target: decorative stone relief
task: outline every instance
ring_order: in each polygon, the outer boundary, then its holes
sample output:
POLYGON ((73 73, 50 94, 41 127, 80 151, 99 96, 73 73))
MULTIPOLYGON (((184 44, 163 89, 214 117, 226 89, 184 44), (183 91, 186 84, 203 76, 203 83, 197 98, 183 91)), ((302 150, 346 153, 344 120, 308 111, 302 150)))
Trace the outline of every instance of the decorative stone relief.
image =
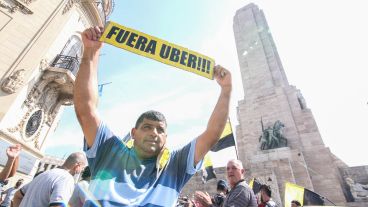
POLYGON ((40 62, 39 66, 39 70, 42 72, 43 71, 49 67, 49 64, 47 59, 42 59, 40 62))
POLYGON ((36 0, 20 0, 27 5, 28 5, 34 1, 36 0))
MULTIPOLYGON (((17 11, 18 10, 25 14, 33 14, 33 12, 20 2, 17 0, 10 0, 12 1, 12 5, 4 1, 0 1, 0 7, 7 9, 8 9, 9 13, 13 13, 17 11)), ((27 5, 33 1, 31 0, 23 0, 23 3, 27 4, 27 5)))
MULTIPOLYGON (((52 68, 47 66, 47 60, 42 60, 40 63, 40 68, 46 68, 41 72, 41 76, 28 93, 26 99, 23 103, 16 117, 20 120, 16 122, 16 126, 12 125, 6 128, 4 132, 17 139, 22 140, 40 150, 45 140, 44 134, 54 123, 56 117, 57 117, 59 110, 62 105, 69 105, 73 104, 72 93, 73 95, 73 78, 70 74, 59 68, 52 68)), ((13 89, 14 92, 17 85, 23 85, 22 74, 24 70, 16 72, 9 77, 7 81, 5 81, 3 85, 13 89)))
POLYGON ((16 90, 20 88, 24 83, 25 70, 23 69, 21 69, 14 72, 8 77, 5 79, 1 86, 1 89, 5 92, 11 94, 16 92, 16 90))
POLYGON ((348 185, 350 189, 349 189, 355 201, 368 201, 368 184, 363 184, 355 182, 352 178, 346 176, 345 181, 348 185))
POLYGON ((9 13, 14 13, 17 9, 17 7, 16 6, 12 6, 2 1, 0 1, 0 7, 3 8, 8 9, 9 13))
POLYGON ((64 73, 45 72, 43 76, 42 75, 42 79, 46 81, 47 82, 55 81, 56 83, 60 84, 64 84, 66 83, 68 78, 67 79, 67 75, 64 73))
POLYGON ((31 137, 36 133, 39 128, 42 121, 43 112, 40 109, 34 112, 33 113, 28 120, 25 129, 25 135, 27 138, 31 137))
POLYGON ((68 12, 73 6, 74 4, 78 2, 78 0, 68 0, 68 1, 65 5, 64 10, 63 8, 62 14, 64 14, 68 12))
MULTIPOLYGON (((32 125, 36 123, 30 123, 30 126, 25 127, 26 123, 27 123, 28 126, 28 122, 31 117, 35 111, 35 107, 31 107, 33 108, 29 108, 29 110, 25 113, 23 117, 20 121, 17 126, 8 128, 7 129, 8 132, 13 133, 19 132, 21 136, 25 141, 29 141, 33 139, 26 138, 25 133, 20 132, 22 131, 22 129, 33 127, 32 125)), ((34 118, 30 121, 33 122, 35 120, 34 118)), ((36 111, 38 111, 37 109, 36 111)), ((25 131, 24 129, 23 131, 25 131)), ((42 114, 43 116, 43 113, 42 114)))

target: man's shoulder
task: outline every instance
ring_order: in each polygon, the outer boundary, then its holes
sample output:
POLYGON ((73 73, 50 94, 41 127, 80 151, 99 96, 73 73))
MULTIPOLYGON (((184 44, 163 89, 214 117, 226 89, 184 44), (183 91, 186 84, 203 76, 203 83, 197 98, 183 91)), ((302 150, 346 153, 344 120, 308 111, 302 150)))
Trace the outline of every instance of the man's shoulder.
POLYGON ((243 189, 252 190, 245 180, 241 181, 236 187, 243 188, 243 189))
POLYGON ((55 168, 50 170, 49 170, 39 175, 39 179, 45 180, 50 179, 60 179, 67 180, 71 180, 75 179, 73 177, 67 170, 59 168, 55 168))

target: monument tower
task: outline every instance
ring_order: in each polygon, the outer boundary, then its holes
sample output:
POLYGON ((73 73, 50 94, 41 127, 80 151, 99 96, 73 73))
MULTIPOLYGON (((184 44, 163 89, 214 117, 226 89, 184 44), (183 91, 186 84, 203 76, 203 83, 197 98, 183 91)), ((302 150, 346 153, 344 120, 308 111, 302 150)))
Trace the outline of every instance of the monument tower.
POLYGON ((238 117, 239 125, 236 129, 238 152, 240 158, 248 170, 247 177, 255 177, 268 184, 273 188, 273 198, 279 202, 283 201, 284 196, 285 182, 291 182, 307 188, 327 198, 337 204, 344 204, 346 200, 343 192, 340 173, 335 163, 336 158, 324 144, 311 111, 307 106, 302 94, 296 87, 289 84, 278 53, 263 12, 254 4, 250 4, 236 11, 234 18, 233 26, 244 92, 244 99, 238 102, 238 117))

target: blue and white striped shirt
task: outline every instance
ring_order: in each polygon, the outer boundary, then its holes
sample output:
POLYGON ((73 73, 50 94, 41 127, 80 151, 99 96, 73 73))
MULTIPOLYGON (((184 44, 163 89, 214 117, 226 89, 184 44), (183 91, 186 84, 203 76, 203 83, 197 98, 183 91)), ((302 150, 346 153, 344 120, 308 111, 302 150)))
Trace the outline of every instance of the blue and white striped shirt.
POLYGON ((194 167, 194 159, 196 139, 195 139, 179 150, 170 152, 167 163, 161 171, 157 170, 156 166, 157 158, 145 160, 140 160, 137 156, 134 149, 128 147, 122 142, 120 137, 115 136, 104 123, 100 123, 93 146, 86 151, 87 156, 92 175, 92 179, 90 183, 89 190, 92 195, 84 205, 85 207, 104 206, 114 206, 155 207, 167 207, 174 206, 181 190, 194 173, 201 168, 202 161, 194 167))

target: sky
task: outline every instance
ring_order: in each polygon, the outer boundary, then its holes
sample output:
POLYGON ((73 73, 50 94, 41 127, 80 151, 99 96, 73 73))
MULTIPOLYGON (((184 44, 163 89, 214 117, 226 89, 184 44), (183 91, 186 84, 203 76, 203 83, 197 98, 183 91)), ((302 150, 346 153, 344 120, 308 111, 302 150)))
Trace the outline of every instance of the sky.
MULTIPOLYGON (((237 103, 244 98, 232 26, 236 10, 252 2, 258 5, 264 12, 289 82, 300 90, 313 114, 325 145, 336 155, 349 166, 368 165, 368 152, 366 148, 368 141, 368 134, 364 132, 368 122, 368 65, 367 61, 368 35, 367 23, 368 15, 366 11, 368 3, 364 0, 326 0, 322 1, 312 0, 306 1, 284 0, 230 0, 172 1, 168 0, 152 1, 127 1, 115 0, 115 7, 110 20, 212 57, 215 61, 231 71, 233 79, 233 91, 230 110, 230 117, 234 131, 237 124, 237 103)), ((99 103, 99 114, 116 134, 123 136, 130 131, 140 113, 152 109, 159 110, 166 116, 168 123, 168 146, 173 149, 183 146, 204 131, 206 124, 219 95, 220 89, 216 82, 126 51, 104 44, 99 65, 99 83, 113 82, 104 87, 99 103)), ((46 141, 46 154, 62 157, 82 149, 83 137, 72 107, 66 107, 54 135, 46 141)), ((236 158, 234 147, 210 155, 215 167, 224 166, 229 158, 236 158)))

